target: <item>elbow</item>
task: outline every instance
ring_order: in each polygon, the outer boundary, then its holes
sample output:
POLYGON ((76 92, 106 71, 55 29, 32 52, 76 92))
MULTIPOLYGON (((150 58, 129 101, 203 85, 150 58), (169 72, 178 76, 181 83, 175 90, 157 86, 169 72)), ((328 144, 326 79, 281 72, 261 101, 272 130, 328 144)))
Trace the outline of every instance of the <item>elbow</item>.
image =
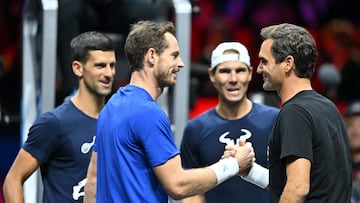
POLYGON ((168 195, 173 199, 176 200, 180 200, 186 198, 187 196, 184 190, 178 187, 173 189, 172 189, 168 191, 168 195))
POLYGON ((15 199, 12 198, 19 198, 22 193, 22 186, 23 182, 22 182, 9 174, 8 174, 5 179, 2 188, 5 202, 14 202, 15 199))
POLYGON ((18 186, 16 185, 22 185, 23 183, 23 181, 21 181, 14 176, 10 173, 8 173, 3 183, 3 187, 2 188, 4 192, 11 191, 11 188, 14 188, 18 186))
POLYGON ((294 188, 294 194, 296 194, 299 198, 304 199, 305 199, 308 194, 310 190, 310 185, 308 184, 302 184, 300 185, 296 185, 298 186, 294 188))
POLYGON ((306 184, 302 185, 302 186, 298 188, 298 191, 301 196, 306 197, 308 194, 310 190, 310 186, 309 184, 306 184))
POLYGON ((178 183, 172 185, 166 189, 168 194, 172 199, 176 200, 180 200, 185 198, 188 197, 190 192, 186 190, 186 184, 182 181, 178 183))
POLYGON ((2 190, 5 197, 6 196, 8 188, 8 186, 6 185, 8 185, 6 181, 5 180, 2 186, 2 190))
POLYGON ((297 185, 292 185, 292 188, 290 185, 286 185, 282 194, 279 203, 288 202, 291 200, 298 200, 295 202, 304 202, 310 190, 310 188, 309 184, 299 184, 297 185))

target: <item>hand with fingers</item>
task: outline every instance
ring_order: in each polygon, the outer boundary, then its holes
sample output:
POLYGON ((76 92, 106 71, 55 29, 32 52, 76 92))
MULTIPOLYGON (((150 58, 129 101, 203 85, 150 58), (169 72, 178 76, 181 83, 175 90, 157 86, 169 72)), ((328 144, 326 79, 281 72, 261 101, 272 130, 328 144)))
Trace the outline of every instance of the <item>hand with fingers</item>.
POLYGON ((240 139, 238 143, 238 145, 227 145, 225 148, 224 154, 222 155, 222 159, 225 158, 232 156, 233 157, 237 160, 239 167, 239 175, 244 176, 242 175, 246 175, 249 171, 252 165, 255 160, 255 154, 251 143, 246 141, 245 139, 240 139))

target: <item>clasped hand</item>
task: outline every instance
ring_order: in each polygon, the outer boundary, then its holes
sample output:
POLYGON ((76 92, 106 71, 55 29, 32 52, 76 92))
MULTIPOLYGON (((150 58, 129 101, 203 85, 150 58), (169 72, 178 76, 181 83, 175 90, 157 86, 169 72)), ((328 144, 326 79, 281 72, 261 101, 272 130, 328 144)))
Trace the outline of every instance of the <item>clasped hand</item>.
POLYGON ((250 169, 252 165, 255 160, 255 154, 251 143, 246 141, 245 139, 240 139, 237 145, 227 145, 226 144, 224 153, 221 158, 224 159, 224 158, 233 157, 237 160, 239 167, 239 173, 238 175, 242 176, 246 176, 249 172, 250 169))

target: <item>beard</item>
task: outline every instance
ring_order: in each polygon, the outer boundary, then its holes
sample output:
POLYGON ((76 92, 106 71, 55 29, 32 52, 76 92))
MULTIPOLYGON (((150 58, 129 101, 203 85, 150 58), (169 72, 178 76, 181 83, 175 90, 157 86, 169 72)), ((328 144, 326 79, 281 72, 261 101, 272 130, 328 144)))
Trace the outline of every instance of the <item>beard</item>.
POLYGON ((157 80, 158 84, 160 88, 171 87, 175 85, 176 83, 176 78, 173 79, 172 75, 170 76, 166 74, 160 74, 162 75, 158 75, 157 80))

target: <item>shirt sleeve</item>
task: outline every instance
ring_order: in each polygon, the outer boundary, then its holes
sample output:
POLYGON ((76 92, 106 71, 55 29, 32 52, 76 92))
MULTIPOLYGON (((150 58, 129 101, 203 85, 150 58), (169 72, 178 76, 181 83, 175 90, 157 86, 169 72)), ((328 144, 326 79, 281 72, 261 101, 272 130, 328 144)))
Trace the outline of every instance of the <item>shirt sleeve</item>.
POLYGON ((283 109, 281 115, 280 129, 281 141, 281 153, 280 157, 282 160, 287 157, 291 156, 295 156, 301 158, 305 158, 313 162, 312 145, 312 138, 314 125, 311 117, 306 110, 299 106, 295 105, 292 105, 283 109))
POLYGON ((61 132, 58 121, 54 114, 49 112, 40 116, 34 123, 29 130, 28 137, 26 141, 23 146, 23 149, 28 152, 41 161, 46 162, 52 155, 55 151, 60 142, 59 140, 61 132))
POLYGON ((171 130, 171 126, 170 122, 165 113, 159 108, 154 108, 147 111, 144 111, 143 115, 139 116, 138 123, 134 123, 135 126, 141 126, 141 128, 135 127, 132 129, 137 129, 138 138, 142 144, 149 162, 152 167, 160 165, 164 163, 171 158, 180 153, 175 143, 174 137, 171 130))
POLYGON ((196 134, 194 133, 194 129, 192 125, 192 122, 189 122, 186 126, 184 130, 183 137, 181 142, 181 146, 180 148, 182 161, 183 167, 188 169, 201 167, 200 162, 199 162, 196 154, 197 154, 196 142, 195 137, 196 139, 196 134))

